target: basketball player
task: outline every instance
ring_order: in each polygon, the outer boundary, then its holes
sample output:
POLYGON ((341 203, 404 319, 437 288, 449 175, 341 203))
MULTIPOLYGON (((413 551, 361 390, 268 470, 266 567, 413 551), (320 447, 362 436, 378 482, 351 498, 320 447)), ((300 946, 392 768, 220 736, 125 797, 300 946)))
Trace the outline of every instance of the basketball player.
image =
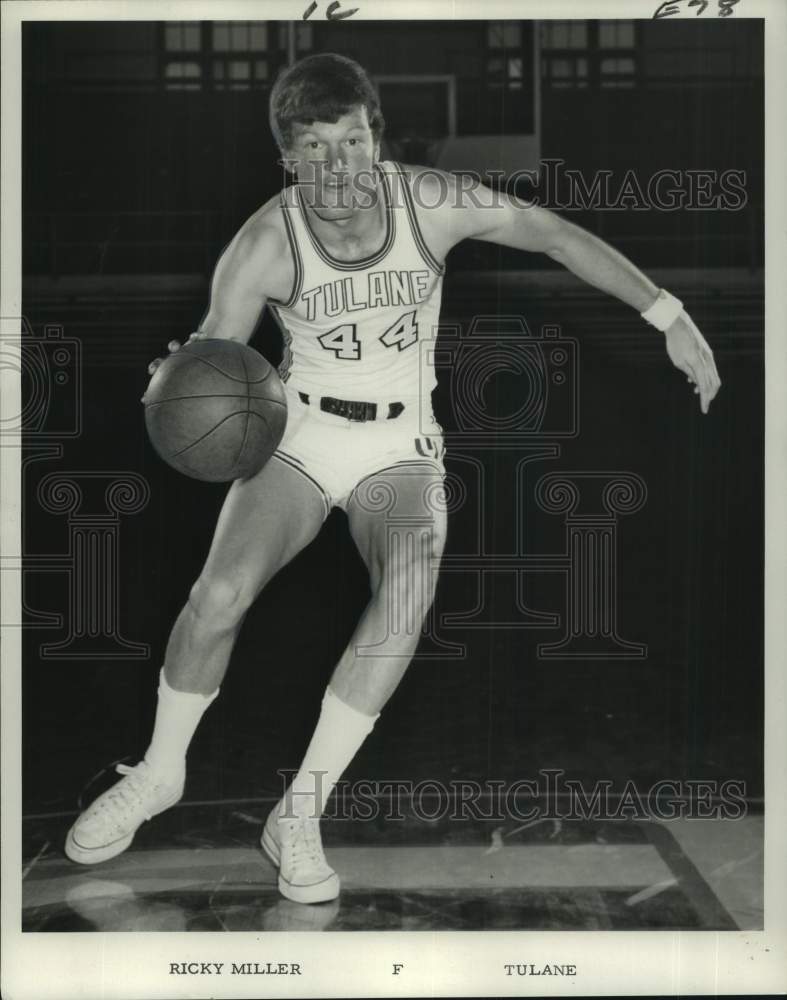
POLYGON ((268 201, 245 223, 220 258, 213 279, 209 309, 194 337, 249 340, 266 304, 280 323, 286 343, 281 370, 288 401, 288 425, 278 451, 257 475, 230 486, 206 562, 171 633, 161 674, 152 740, 140 764, 117 769, 125 776, 81 814, 67 836, 66 854, 85 865, 108 860, 128 847, 140 823, 176 803, 183 795, 187 749, 202 715, 217 695, 243 617, 265 584, 317 535, 332 506, 346 510, 351 534, 368 568, 372 597, 331 677, 312 738, 295 779, 265 822, 261 845, 277 867, 280 892, 295 902, 314 903, 336 898, 340 883, 322 851, 318 819, 334 786, 367 737, 410 662, 431 600, 446 530, 446 513, 438 498, 444 474, 441 431, 431 413, 434 372, 423 365, 421 346, 437 327, 445 257, 453 246, 468 237, 547 254, 585 281, 623 301, 662 332, 669 357, 695 387, 704 414, 721 385, 710 348, 677 299, 657 287, 630 262, 599 239, 547 211, 479 185, 467 191, 451 175, 379 161, 383 119, 375 91, 359 65, 339 55, 321 54, 304 59, 281 74, 270 97, 270 125, 295 182, 268 201), (389 543, 391 502, 398 520, 420 525, 397 545, 389 543), (393 614, 410 627, 387 629, 393 614), (374 502, 382 489, 390 504, 374 502))

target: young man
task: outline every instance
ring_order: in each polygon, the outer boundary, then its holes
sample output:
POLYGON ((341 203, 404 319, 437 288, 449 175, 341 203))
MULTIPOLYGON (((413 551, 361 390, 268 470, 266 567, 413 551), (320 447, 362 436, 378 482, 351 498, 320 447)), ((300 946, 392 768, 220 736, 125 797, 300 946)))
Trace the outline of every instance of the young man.
POLYGON ((421 346, 437 326, 445 256, 454 245, 468 237, 550 255, 587 282, 627 303, 665 334, 666 352, 694 385, 704 413, 720 386, 711 350, 678 301, 657 287, 624 257, 592 235, 544 210, 478 185, 467 192, 448 174, 379 161, 383 119, 376 95, 362 68, 346 58, 331 54, 311 56, 285 71, 271 91, 270 127, 296 182, 262 206, 243 226, 220 259, 213 280, 209 309, 196 336, 250 340, 264 305, 272 309, 286 337, 281 373, 288 399, 288 425, 277 453, 256 476, 230 486, 207 560, 171 633, 161 674, 152 742, 136 768, 118 767, 125 776, 77 819, 67 837, 66 854, 86 865, 109 859, 128 847, 140 823, 177 802, 183 794, 186 751, 202 715, 217 693, 244 615, 265 584, 316 535, 333 505, 346 509, 350 531, 369 569, 372 596, 324 694, 320 717, 298 774, 264 826, 262 846, 279 870, 279 891, 296 902, 313 903, 336 898, 340 882, 322 852, 318 821, 328 795, 362 744, 410 662, 432 597, 447 521, 439 497, 443 476, 441 431, 430 412, 434 372, 421 364, 421 346), (418 525, 391 536, 391 504, 400 523, 418 525))

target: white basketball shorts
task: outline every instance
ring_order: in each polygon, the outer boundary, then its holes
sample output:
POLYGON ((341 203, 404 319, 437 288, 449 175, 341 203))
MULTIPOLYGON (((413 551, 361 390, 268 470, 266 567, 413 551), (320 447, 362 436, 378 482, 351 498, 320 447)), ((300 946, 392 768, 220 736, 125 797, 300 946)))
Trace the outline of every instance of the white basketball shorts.
POLYGON ((304 402, 297 390, 287 382, 285 386, 288 409, 288 419, 285 433, 273 457, 287 464, 307 478, 320 492, 326 505, 326 514, 335 506, 345 509, 357 487, 365 480, 377 473, 401 464, 422 463, 442 477, 446 474, 443 463, 444 447, 442 429, 429 410, 426 416, 418 410, 418 405, 408 406, 394 419, 385 419, 386 405, 379 406, 377 411, 383 415, 374 420, 352 421, 346 417, 324 412, 320 407, 320 398, 309 393, 309 403, 304 402))

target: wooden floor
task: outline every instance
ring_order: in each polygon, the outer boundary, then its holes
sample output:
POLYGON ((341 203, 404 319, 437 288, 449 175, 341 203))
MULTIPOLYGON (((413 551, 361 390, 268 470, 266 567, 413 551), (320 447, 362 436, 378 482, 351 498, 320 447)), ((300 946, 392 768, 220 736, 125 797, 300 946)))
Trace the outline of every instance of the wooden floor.
POLYGON ((598 929, 626 930, 665 929, 729 930, 762 928, 763 914, 762 859, 763 819, 654 822, 542 820, 528 825, 471 823, 366 829, 357 823, 323 821, 326 853, 343 881, 340 900, 317 906, 294 905, 278 896, 275 871, 257 846, 268 803, 237 808, 231 804, 177 807, 143 827, 129 851, 99 866, 84 868, 69 862, 62 853, 62 835, 72 817, 40 818, 30 823, 23 883, 23 929, 31 931, 403 930, 598 929))

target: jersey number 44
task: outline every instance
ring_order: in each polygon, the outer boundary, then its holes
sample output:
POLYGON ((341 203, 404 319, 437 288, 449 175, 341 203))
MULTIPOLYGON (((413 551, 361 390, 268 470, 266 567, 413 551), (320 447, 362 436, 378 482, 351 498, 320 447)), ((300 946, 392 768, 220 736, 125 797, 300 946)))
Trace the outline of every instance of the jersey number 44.
MULTIPOLYGON (((324 349, 334 352, 337 358, 344 360, 360 360, 362 345, 358 337, 356 324, 343 324, 321 335, 318 339, 324 349)), ((403 315, 378 338, 386 348, 396 347, 400 352, 418 341, 418 326, 416 320, 416 309, 403 315)))

